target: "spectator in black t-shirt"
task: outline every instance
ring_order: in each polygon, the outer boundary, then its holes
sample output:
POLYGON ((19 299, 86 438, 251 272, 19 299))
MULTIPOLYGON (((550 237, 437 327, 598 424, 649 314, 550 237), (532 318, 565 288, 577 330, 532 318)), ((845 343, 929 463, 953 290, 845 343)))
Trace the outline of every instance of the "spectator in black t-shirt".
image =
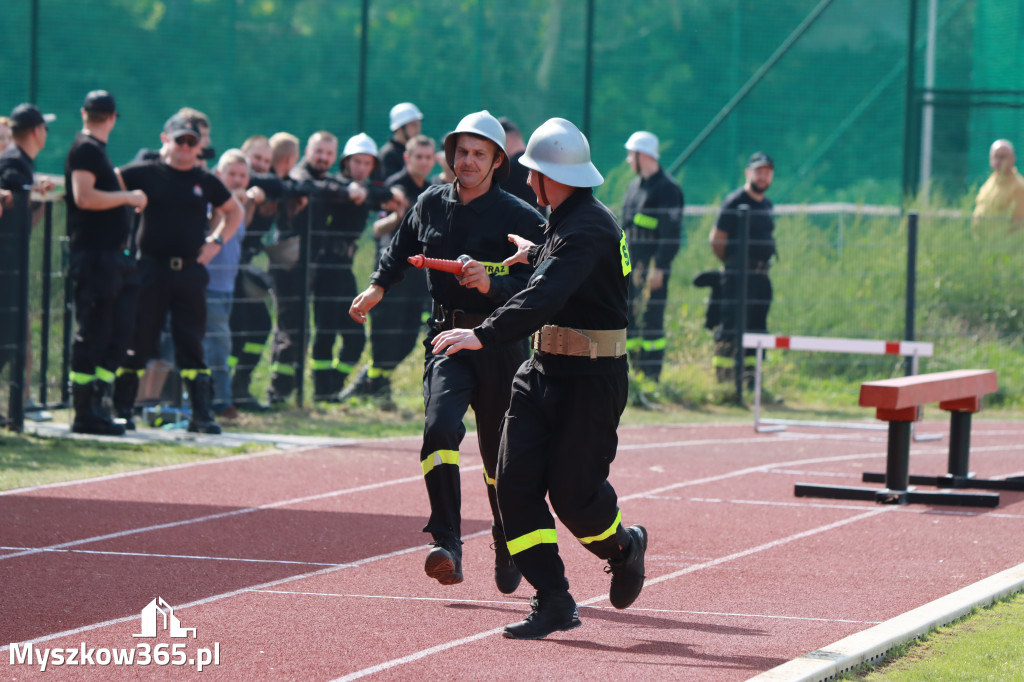
POLYGON ((134 326, 139 284, 135 264, 128 253, 129 219, 123 207, 128 205, 141 213, 148 200, 142 190, 124 191, 106 152, 106 144, 118 118, 114 97, 104 89, 87 93, 81 112, 84 127, 76 136, 66 159, 65 182, 71 256, 69 274, 75 282, 74 294, 77 330, 71 353, 71 380, 75 415, 72 432, 119 436, 124 433, 124 426, 113 421, 103 406, 103 398, 110 394, 117 370, 124 359, 134 326))
MULTIPOLYGON (((718 218, 712 228, 709 239, 713 253, 724 265, 718 290, 720 297, 717 303, 720 319, 715 331, 715 348, 713 362, 718 380, 722 382, 735 381, 734 373, 738 320, 741 270, 739 242, 741 213, 739 207, 745 205, 749 210, 749 222, 745 332, 767 333, 767 318, 773 294, 769 273, 770 259, 776 253, 774 237, 773 203, 765 196, 774 176, 773 160, 763 152, 756 152, 750 157, 745 172, 746 184, 728 195, 723 202, 718 218)), ((744 352, 745 376, 749 383, 753 379, 754 348, 744 352)))
POLYGON ((212 386, 210 372, 205 364, 202 345, 206 327, 206 288, 209 277, 205 266, 237 230, 243 216, 243 209, 217 177, 198 166, 201 134, 194 122, 183 116, 175 115, 165 125, 162 140, 169 152, 163 160, 132 164, 120 170, 126 189, 142 189, 149 197, 137 238, 138 264, 142 287, 139 298, 146 303, 139 307, 133 341, 123 371, 119 373, 115 388, 115 407, 130 425, 139 376, 148 359, 156 356, 161 328, 169 310, 177 365, 188 389, 191 406, 189 431, 215 434, 221 431, 212 414, 212 386), (224 217, 208 234, 207 210, 210 205, 224 217))
MULTIPOLYGON (((14 108, 9 119, 13 141, 0 152, 0 210, 7 212, 0 219, 0 370, 15 357, 18 341, 19 286, 21 266, 20 238, 25 237, 26 223, 24 211, 30 211, 29 192, 33 190, 44 193, 53 188, 53 183, 46 181, 37 182, 34 177, 34 160, 47 143, 48 123, 56 118, 51 114, 44 114, 33 104, 24 103, 14 108)), ((29 382, 22 377, 11 382, 26 390, 29 382)), ((0 416, 0 425, 7 422, 0 416)), ((25 362, 26 372, 31 362, 25 362)), ((40 214, 36 213, 33 218, 38 218, 40 214)))

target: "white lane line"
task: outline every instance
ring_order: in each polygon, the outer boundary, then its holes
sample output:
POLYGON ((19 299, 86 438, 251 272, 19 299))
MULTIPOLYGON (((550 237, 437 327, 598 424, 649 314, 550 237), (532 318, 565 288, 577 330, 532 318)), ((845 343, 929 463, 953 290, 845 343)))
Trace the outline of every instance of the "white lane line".
MULTIPOLYGON (((121 531, 114 533, 75 540, 7 555, 0 555, 0 561, 50 550, 67 548, 147 532, 172 528, 250 513, 258 511, 332 497, 366 491, 388 486, 422 480, 421 474, 400 479, 348 489, 323 493, 316 495, 298 498, 199 517, 121 531)), ((719 440, 675 441, 659 445, 666 447, 678 447, 682 444, 705 444, 714 443, 723 444, 756 442, 764 439, 741 438, 719 440)), ((779 466, 779 464, 761 466, 743 470, 725 476, 741 475, 770 466, 779 466)), ((482 464, 462 468, 466 472, 482 470, 482 464)), ((204 464, 226 461, 222 460, 204 460, 204 464)), ((830 461, 826 458, 821 460, 807 460, 811 462, 830 461)), ((645 444, 645 448, 657 446, 660 444, 645 444)), ((129 474, 117 474, 112 477, 121 477, 129 474)), ((884 456, 877 452, 869 456, 884 456)), ((290 450, 283 453, 293 453, 299 450, 290 450)), ((180 468, 187 465, 174 465, 174 468, 180 468)), ((138 473, 147 473, 154 470, 146 470, 138 473)))
MULTIPOLYGON (((104 482, 108 481, 154 473, 159 473, 187 468, 242 461, 280 454, 285 451, 275 450, 271 450, 232 456, 162 466, 104 475, 90 478, 31 486, 0 491, 0 496, 8 496, 56 488, 104 482)), ((311 448, 299 448, 287 451, 289 454, 301 452, 311 448)))
MULTIPOLYGON (((307 596, 346 599, 364 599, 406 601, 425 601, 451 603, 484 604, 493 604, 509 606, 523 606, 523 601, 467 599, 460 599, 398 595, 331 593, 266 589, 253 591, 262 594, 276 594, 298 596, 307 596)), ((786 620, 876 625, 882 621, 876 621, 762 614, 699 611, 692 610, 640 608, 630 607, 629 612, 642 612, 666 614, 697 615, 730 618, 755 618, 769 620, 786 620)), ((609 606, 579 605, 587 609, 613 611, 620 611, 609 606)))
MULTIPOLYGON (((693 485, 721 480, 767 470, 776 467, 826 463, 868 458, 884 458, 884 453, 872 452, 865 454, 858 454, 778 462, 743 469, 717 476, 665 486, 657 489, 620 498, 620 501, 631 499, 641 499, 646 496, 693 485)), ((198 600, 178 607, 183 608, 200 605, 243 594, 247 592, 275 586, 293 581, 331 573, 343 569, 338 567, 327 567, 316 571, 248 587, 198 600)), ((478 634, 462 640, 419 652, 403 659, 396 659, 395 665, 413 661, 428 655, 465 643, 469 643, 502 632, 502 627, 494 630, 478 634)), ((110 625, 135 620, 137 616, 133 615, 85 626, 67 631, 44 636, 30 641, 34 643, 46 641, 110 625)), ((420 546, 390 553, 353 563, 353 565, 361 565, 370 561, 397 556, 422 549, 420 546)), ((748 439, 726 439, 714 441, 698 441, 702 443, 721 444, 731 442, 762 442, 764 438, 748 439)), ((137 529, 132 531, 124 531, 124 535, 156 529, 166 526, 183 525, 207 518, 192 521, 188 520, 174 524, 137 529)), ((399 481, 394 481, 390 483, 376 484, 368 487, 382 487, 399 481)), ((60 548, 70 543, 64 543, 64 545, 41 548, 37 550, 60 548)), ((239 510, 238 513, 249 511, 258 511, 260 506, 246 510, 239 510)), ((7 650, 10 645, 1 645, 0 652, 7 650)), ((399 480, 421 480, 420 476, 399 480)), ((596 602, 608 597, 602 596, 591 600, 596 602)), ((1 561, 14 555, 0 556, 1 561)), ((278 506, 292 502, 273 503, 278 506)), ((880 513, 893 508, 888 508, 873 513, 880 513)), ((206 460, 211 463, 224 460, 206 460)), ((354 676, 340 679, 356 679, 354 676)), ((344 490, 335 494, 345 494, 344 490)), ((474 468, 482 469, 482 465, 474 468)), ((357 672, 352 674, 361 676, 357 672)), ((223 515, 214 515, 215 518, 223 515)), ((139 472, 144 473, 150 470, 139 472)))
MULTIPOLYGON (((841 526, 867 519, 888 512, 892 507, 886 507, 869 511, 849 518, 812 529, 709 561, 693 565, 684 569, 645 581, 645 588, 663 582, 698 571, 710 568, 757 553, 778 547, 791 542, 832 530, 841 526)), ((491 636, 503 632, 503 626, 419 651, 405 656, 380 663, 335 679, 334 682, 353 680, 387 670, 491 636)), ((609 599, 603 594, 577 603, 581 606, 587 606, 609 599)))
POLYGON ((269 450, 223 457, 141 469, 69 481, 51 483, 6 490, 0 490, 0 496, 19 494, 47 489, 89 484, 188 468, 226 463, 230 463, 271 456, 299 454, 329 448, 349 448, 383 443, 422 440, 421 437, 404 436, 387 438, 353 441, 349 443, 332 445, 314 444, 287 449, 273 448, 269 450))
MULTIPOLYGON (((268 589, 294 581, 326 575, 339 571, 424 550, 425 544, 406 548, 362 559, 345 564, 327 567, 301 574, 245 587, 193 601, 174 607, 180 610, 203 605, 232 597, 268 589)), ((34 644, 70 636, 93 630, 118 624, 138 620, 137 613, 127 616, 113 619, 43 636, 19 643, 19 647, 29 643, 34 644)), ((490 529, 464 536, 464 539, 472 539, 483 536, 490 536, 490 529)), ((9 650, 10 643, 0 646, 0 653, 9 650)))
POLYGON ((0 546, 0 551, 39 551, 53 553, 62 553, 125 557, 133 557, 184 560, 195 560, 250 563, 332 567, 350 567, 354 564, 330 562, 319 562, 232 557, 154 553, 89 550, 73 549, 49 549, 39 550, 35 548, 21 547, 8 547, 0 546))
MULTIPOLYGON (((302 503, 363 492, 406 483, 422 481, 422 474, 404 478, 312 495, 219 513, 126 530, 113 533, 85 538, 0 556, 0 561, 47 551, 61 549, 153 531, 174 528, 261 511, 302 503)), ((482 465, 462 467, 463 472, 482 470, 482 465)))
MULTIPOLYGON (((797 502, 793 502, 766 500, 752 500, 717 498, 708 498, 673 496, 649 496, 644 499, 660 500, 677 502, 718 503, 758 506, 808 508, 846 510, 862 510, 866 508, 864 505, 797 502)), ((923 508, 917 509, 904 506, 895 506, 891 508, 894 513, 920 515, 944 515, 1009 519, 1024 519, 1024 514, 1019 514, 996 512, 960 510, 945 510, 930 508, 923 508)))

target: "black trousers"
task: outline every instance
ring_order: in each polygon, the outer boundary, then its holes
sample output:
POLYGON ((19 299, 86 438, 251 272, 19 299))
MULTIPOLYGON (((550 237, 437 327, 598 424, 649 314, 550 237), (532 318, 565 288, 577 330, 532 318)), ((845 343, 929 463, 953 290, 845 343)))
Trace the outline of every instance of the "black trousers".
POLYGON ((313 297, 313 310, 315 329, 312 352, 313 361, 332 361, 334 357, 334 347, 339 335, 342 343, 337 356, 339 369, 345 374, 350 373, 360 359, 366 343, 366 332, 364 326, 354 321, 347 312, 357 293, 352 261, 341 256, 329 255, 317 260, 314 266, 312 289, 313 297))
MULTIPOLYGON (((720 303, 721 319, 719 327, 715 330, 716 354, 725 353, 724 357, 732 357, 734 351, 730 350, 738 340, 736 334, 739 316, 739 276, 729 273, 723 278, 721 287, 722 299, 720 303)), ((755 271, 748 273, 747 299, 745 331, 752 333, 768 333, 767 320, 773 296, 773 288, 767 271, 755 271)), ((745 355, 752 356, 756 354, 755 349, 745 349, 745 355)))
POLYGON ((554 521, 544 496, 548 496, 555 514, 587 549, 604 560, 617 555, 617 542, 624 535, 615 491, 607 479, 617 448, 617 427, 628 396, 628 376, 625 368, 612 374, 551 376, 541 373, 532 359, 520 368, 513 383, 511 400, 501 437, 496 486, 501 519, 514 562, 531 585, 540 592, 568 590, 568 583, 556 543, 554 521))
POLYGON ((139 301, 131 348, 123 364, 126 368, 137 371, 144 369, 149 359, 158 357, 160 336, 169 312, 171 336, 174 342, 176 366, 181 370, 205 370, 203 346, 206 324, 206 288, 210 278, 206 268, 193 260, 184 260, 180 270, 172 269, 170 259, 156 259, 143 256, 137 261, 140 281, 139 301))
POLYGON ((435 540, 461 538, 461 500, 459 448, 466 432, 463 420, 468 408, 472 406, 476 418, 477 438, 484 466, 484 475, 494 523, 501 526, 494 485, 502 421, 509 404, 510 388, 517 369, 527 357, 526 342, 477 351, 463 351, 452 356, 432 355, 430 341, 437 333, 432 333, 425 342, 426 356, 423 379, 425 411, 425 426, 420 458, 431 509, 430 517, 424 531, 432 534, 435 540))
POLYGON ((629 281, 629 315, 627 331, 627 343, 632 359, 632 364, 646 376, 656 381, 660 378, 667 338, 664 322, 667 301, 670 272, 664 271, 663 284, 661 288, 649 292, 649 297, 644 307, 643 301, 644 285, 636 285, 631 277, 629 281))
POLYGON ((236 376, 243 375, 248 377, 256 367, 266 347, 267 341, 273 328, 273 321, 270 314, 267 301, 270 295, 241 268, 235 282, 234 296, 229 321, 229 327, 231 331, 231 355, 236 376))
POLYGON ((277 302, 277 321, 272 344, 272 368, 271 389, 277 396, 286 397, 295 388, 296 374, 301 354, 306 349, 298 347, 301 341, 304 314, 303 307, 305 280, 301 268, 297 266, 290 269, 275 266, 271 271, 277 302))
POLYGON ((423 319, 423 315, 431 310, 431 299, 427 287, 425 271, 414 270, 410 269, 403 280, 390 288, 382 300, 370 313, 371 320, 370 337, 373 365, 375 369, 392 370, 414 349, 423 319))
POLYGON ((113 373, 123 363, 134 332, 140 289, 140 279, 135 260, 120 251, 82 251, 71 254, 69 276, 74 280, 76 331, 71 350, 71 371, 92 376, 98 367, 113 373))

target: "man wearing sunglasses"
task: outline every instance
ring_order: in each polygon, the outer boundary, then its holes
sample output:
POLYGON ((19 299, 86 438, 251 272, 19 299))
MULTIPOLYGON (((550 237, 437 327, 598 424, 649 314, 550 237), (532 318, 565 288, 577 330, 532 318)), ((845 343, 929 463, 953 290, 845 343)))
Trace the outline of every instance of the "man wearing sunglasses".
POLYGON ((205 267, 237 230, 244 210, 219 178, 197 165, 201 152, 201 133, 194 121, 178 113, 166 122, 161 139, 168 153, 159 160, 129 165, 119 171, 126 189, 145 191, 148 200, 136 240, 141 288, 133 342, 124 366, 118 373, 114 394, 115 407, 131 429, 131 419, 140 376, 148 360, 157 356, 160 332, 169 311, 175 350, 175 361, 188 390, 191 406, 188 431, 213 434, 222 432, 212 414, 212 379, 204 360, 203 345, 206 323, 206 291, 209 275, 205 267), (207 217, 209 207, 215 208, 222 217, 211 230, 207 217))

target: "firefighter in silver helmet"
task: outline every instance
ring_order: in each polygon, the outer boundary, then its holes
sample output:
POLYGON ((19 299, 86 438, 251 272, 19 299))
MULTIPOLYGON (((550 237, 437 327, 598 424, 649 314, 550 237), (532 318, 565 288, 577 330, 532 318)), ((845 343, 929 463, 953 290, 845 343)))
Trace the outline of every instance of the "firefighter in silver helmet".
MULTIPOLYGON (((353 300, 349 315, 360 323, 410 266, 408 258, 415 255, 454 260, 464 254, 470 257, 459 275, 433 270, 427 271, 428 287, 433 301, 427 343, 444 330, 475 327, 525 286, 533 270, 528 264, 503 265, 517 250, 507 239, 507 234, 525 234, 528 239, 542 241, 543 218, 532 208, 500 188, 500 181, 508 172, 504 130, 492 114, 482 111, 467 115, 444 140, 445 158, 457 177, 453 182, 427 188, 405 215, 388 248, 383 251, 368 288, 353 300)), ((508 405, 513 375, 527 356, 526 332, 502 346, 456 356, 425 354, 424 385, 425 426, 420 458, 430 504, 430 518, 423 532, 431 533, 433 547, 426 556, 425 573, 445 586, 463 581, 461 527, 460 444, 466 432, 462 422, 469 407, 473 407, 488 497, 492 512, 492 535, 495 541, 495 582, 502 593, 513 593, 522 578, 508 553, 494 486, 501 423, 508 405)))
POLYGON ((527 581, 537 590, 529 616, 504 628, 505 637, 534 640, 581 625, 557 547, 554 520, 545 501, 546 494, 561 521, 588 550, 608 563, 611 582, 609 597, 614 608, 627 608, 638 597, 643 585, 647 531, 641 526, 624 526, 615 491, 607 480, 617 445, 617 424, 627 401, 628 365, 626 356, 627 280, 631 267, 625 237, 614 215, 594 197, 592 188, 604 180, 590 159, 589 142, 571 122, 557 117, 546 122, 532 134, 521 163, 530 169, 529 181, 541 205, 552 207, 542 246, 514 233, 508 237, 518 247, 515 255, 505 260, 504 265, 531 264, 535 269, 528 286, 474 328, 449 330, 433 339, 433 352, 444 358, 494 348, 530 333, 535 354, 519 369, 513 384, 511 401, 502 434, 497 473, 498 502, 510 554, 527 581))

